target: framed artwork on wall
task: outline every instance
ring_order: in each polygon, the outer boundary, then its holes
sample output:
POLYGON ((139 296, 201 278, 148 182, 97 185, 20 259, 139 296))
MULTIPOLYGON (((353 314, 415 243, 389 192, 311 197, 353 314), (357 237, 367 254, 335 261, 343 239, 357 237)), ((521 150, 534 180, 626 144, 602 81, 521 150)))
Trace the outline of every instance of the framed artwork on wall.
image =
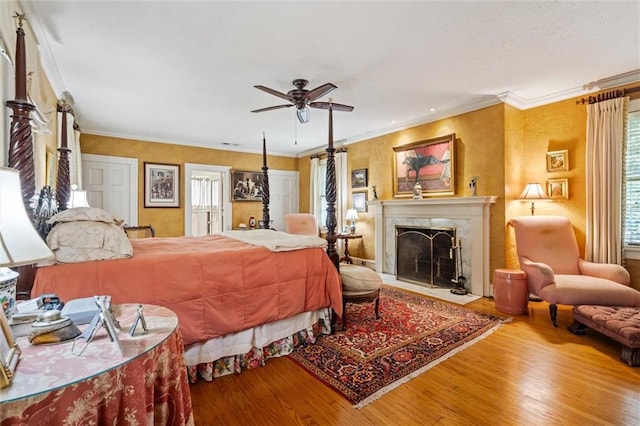
POLYGON ((551 172, 560 171, 569 171, 569 165, 568 150, 561 150, 555 151, 547 152, 546 157, 547 167, 547 171, 551 172))
POLYGON ((144 162, 144 208, 167 207, 179 207, 179 169, 179 165, 150 163, 144 162))
POLYGON ((262 181, 263 177, 261 172, 247 171, 241 171, 233 170, 231 173, 231 201, 262 201, 262 181))
POLYGON ((561 179, 549 179, 547 182, 547 192, 548 196, 552 199, 569 199, 568 190, 568 178, 563 178, 561 179))
POLYGON ((352 208, 356 210, 358 212, 366 212, 367 210, 367 193, 365 192, 357 192, 352 194, 352 208))
POLYGON ((423 195, 442 195, 455 193, 455 133, 444 136, 394 147, 394 158, 393 185, 394 197, 409 197, 414 195, 414 187, 419 183, 423 195))
POLYGON ((366 188, 368 183, 368 169, 364 168, 365 169, 358 169, 352 170, 351 175, 351 189, 359 189, 366 188))

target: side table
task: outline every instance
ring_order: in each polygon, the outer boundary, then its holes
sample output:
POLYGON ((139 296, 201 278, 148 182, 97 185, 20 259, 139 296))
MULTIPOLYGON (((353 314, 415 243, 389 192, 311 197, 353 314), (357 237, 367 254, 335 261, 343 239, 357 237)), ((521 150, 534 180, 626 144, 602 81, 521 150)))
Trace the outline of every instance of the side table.
POLYGON ((351 264, 354 263, 349 255, 348 246, 348 241, 351 239, 361 239, 363 235, 352 233, 341 233, 336 235, 337 238, 344 240, 344 257, 340 258, 339 261, 351 264))
POLYGON ((182 336, 179 329, 177 316, 169 309, 153 305, 142 305, 148 332, 143 334, 140 326, 132 338, 127 332, 137 313, 137 304, 113 305, 113 311, 122 328, 118 335, 124 355, 108 337, 106 330, 100 329, 80 356, 72 353, 73 341, 55 345, 32 346, 24 336, 15 339, 22 351, 11 386, 0 390, 1 425, 34 424, 147 424, 194 425, 190 393, 187 377, 182 336))
POLYGON ((518 315, 527 313, 528 301, 528 285, 525 271, 520 270, 500 269, 494 270, 493 289, 493 293, 496 309, 501 312, 518 315))

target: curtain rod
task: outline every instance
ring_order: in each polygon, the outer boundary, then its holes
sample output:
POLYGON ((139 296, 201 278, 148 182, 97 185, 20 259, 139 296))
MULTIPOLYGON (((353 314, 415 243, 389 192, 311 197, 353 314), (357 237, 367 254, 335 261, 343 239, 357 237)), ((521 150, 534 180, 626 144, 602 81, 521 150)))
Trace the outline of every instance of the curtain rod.
POLYGON ((590 96, 586 98, 582 98, 576 101, 576 105, 582 105, 586 103, 591 104, 599 102, 617 98, 622 97, 628 94, 633 93, 640 91, 640 86, 636 86, 628 88, 612 90, 607 92, 600 93, 594 96, 590 96))
MULTIPOLYGON (((319 158, 323 157, 327 155, 326 152, 320 152, 322 153, 318 153, 310 155, 310 159, 319 158)), ((347 148, 346 147, 342 147, 340 148, 336 148, 335 152, 338 153, 343 152, 347 152, 347 148)))

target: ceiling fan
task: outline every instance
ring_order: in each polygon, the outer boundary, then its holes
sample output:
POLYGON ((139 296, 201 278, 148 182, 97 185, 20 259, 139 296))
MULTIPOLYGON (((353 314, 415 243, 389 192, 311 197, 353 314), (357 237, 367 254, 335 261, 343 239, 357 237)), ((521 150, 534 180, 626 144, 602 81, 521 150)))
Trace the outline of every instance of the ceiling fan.
MULTIPOLYGON (((304 89, 308 85, 308 81, 304 79, 295 79, 292 83, 296 88, 289 91, 286 94, 270 88, 260 85, 255 85, 254 87, 273 95, 284 99, 290 102, 290 104, 279 105, 253 110, 254 113, 267 111, 295 106, 298 119, 301 123, 308 123, 310 116, 308 106, 313 108, 328 109, 329 102, 314 102, 315 100, 324 96, 338 87, 331 83, 326 83, 312 90, 304 89)), ((351 106, 334 103, 332 101, 331 105, 334 110, 349 111, 355 109, 351 106)))

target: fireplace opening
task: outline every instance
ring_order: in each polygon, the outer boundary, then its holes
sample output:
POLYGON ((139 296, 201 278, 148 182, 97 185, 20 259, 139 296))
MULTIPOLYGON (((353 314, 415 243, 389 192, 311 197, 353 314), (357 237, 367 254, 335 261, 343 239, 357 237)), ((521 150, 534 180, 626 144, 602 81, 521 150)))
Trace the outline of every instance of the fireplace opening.
POLYGON ((406 226, 396 226, 396 279, 433 287, 453 288, 454 284, 452 280, 456 278, 455 256, 453 248, 455 239, 455 228, 441 228, 406 226))

